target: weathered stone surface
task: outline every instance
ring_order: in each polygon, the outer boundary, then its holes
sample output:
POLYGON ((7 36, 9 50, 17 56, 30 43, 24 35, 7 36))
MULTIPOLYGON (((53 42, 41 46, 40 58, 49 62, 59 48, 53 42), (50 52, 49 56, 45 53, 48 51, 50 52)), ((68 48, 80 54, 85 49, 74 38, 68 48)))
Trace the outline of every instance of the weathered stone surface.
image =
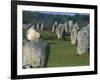
POLYGON ((74 46, 77 42, 77 38, 79 27, 78 23, 74 23, 73 26, 73 28, 70 35, 71 39, 71 42, 74 46))
POLYGON ((27 42, 23 47, 23 48, 22 52, 23 50, 22 59, 23 68, 32 68, 30 67, 34 68, 41 67, 46 67, 47 63, 48 56, 49 50, 49 45, 45 42, 41 40, 37 39, 37 40, 27 42))
POLYGON ((28 29, 30 30, 27 31, 27 39, 30 40, 34 40, 38 38, 40 38, 40 33, 35 31, 36 30, 32 27, 28 29))
POLYGON ((32 25, 31 28, 33 28, 35 31, 36 29, 35 25, 32 25))
POLYGON ((41 23, 41 31, 45 30, 44 29, 44 25, 45 24, 41 23))
POLYGON ((70 29, 68 29, 70 33, 72 31, 73 25, 73 21, 71 20, 69 21, 68 22, 68 27, 70 29))
POLYGON ((56 34, 58 39, 61 39, 65 28, 64 29, 64 24, 59 24, 57 28, 56 29, 56 34))
POLYGON ((24 24, 22 25, 23 29, 27 29, 31 27, 33 25, 31 24, 24 24))
POLYGON ((65 30, 66 34, 68 32, 68 28, 67 21, 64 23, 65 30))
POLYGON ((78 42, 77 49, 77 53, 80 55, 84 53, 87 53, 88 52, 89 44, 89 34, 87 30, 87 27, 83 27, 78 33, 78 42))
POLYGON ((23 29, 27 29, 27 24, 24 24, 22 25, 23 29))
POLYGON ((72 31, 74 29, 79 30, 79 26, 78 23, 75 22, 73 25, 72 31))
POLYGON ((77 30, 73 28, 73 30, 71 32, 71 42, 74 46, 77 42, 77 30))
POLYGON ((55 22, 52 27, 52 32, 56 31, 57 23, 58 22, 55 22))
POLYGON ((37 30, 41 29, 39 28, 39 24, 36 25, 36 30, 37 30))
POLYGON ((90 25, 88 23, 87 27, 88 37, 88 44, 89 42, 88 46, 88 50, 90 47, 90 25))

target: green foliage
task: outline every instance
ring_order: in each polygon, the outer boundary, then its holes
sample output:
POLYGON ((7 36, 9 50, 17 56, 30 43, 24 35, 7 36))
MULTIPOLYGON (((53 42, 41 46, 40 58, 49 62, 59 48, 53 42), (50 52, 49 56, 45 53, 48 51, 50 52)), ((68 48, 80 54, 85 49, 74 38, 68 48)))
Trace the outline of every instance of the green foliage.
POLYGON ((57 40, 57 38, 56 34, 48 31, 42 31, 44 32, 40 32, 41 36, 41 40, 42 39, 48 42, 50 46, 50 50, 48 62, 48 67, 57 67, 72 66, 82 66, 89 65, 89 56, 87 55, 83 56, 79 56, 75 53, 77 53, 76 48, 78 47, 76 45, 74 46, 71 44, 69 36, 66 37, 68 37, 67 40, 63 41, 65 40, 57 40))
POLYGON ((72 17, 75 22, 78 22, 79 26, 82 27, 87 26, 85 25, 89 24, 89 15, 75 14, 77 15, 75 15, 72 17))
POLYGON ((59 23, 63 23, 67 21, 72 20, 75 22, 78 22, 79 26, 82 27, 87 25, 88 23, 89 25, 89 14, 85 14, 84 16, 84 14, 80 14, 76 13, 73 15, 68 15, 54 14, 56 15, 52 14, 48 13, 50 14, 47 13, 39 12, 34 11, 36 12, 28 11, 23 11, 23 24, 26 24, 31 23, 35 25, 38 23, 44 23, 44 24, 47 30, 48 28, 48 30, 51 29, 52 26, 55 22, 56 21, 59 23))

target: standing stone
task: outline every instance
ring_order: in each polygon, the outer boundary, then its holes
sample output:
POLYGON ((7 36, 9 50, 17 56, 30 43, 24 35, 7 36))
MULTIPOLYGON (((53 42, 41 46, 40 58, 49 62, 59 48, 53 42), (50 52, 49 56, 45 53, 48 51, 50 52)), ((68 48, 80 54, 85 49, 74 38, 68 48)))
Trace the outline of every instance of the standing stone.
POLYGON ((88 34, 86 27, 83 27, 78 33, 78 42, 77 49, 77 53, 80 55, 84 53, 87 53, 88 51, 88 47, 89 43, 88 34))
POLYGON ((31 27, 32 24, 24 24, 22 25, 23 29, 27 29, 26 30, 30 27, 31 27))
POLYGON ((39 30, 39 24, 36 25, 36 30, 39 30))
POLYGON ((49 51, 49 44, 48 46, 47 42, 44 41, 39 39, 40 37, 40 35, 38 31, 37 33, 33 27, 29 28, 29 29, 27 33, 27 38, 29 40, 25 42, 27 43, 24 43, 22 51, 22 65, 24 69, 30 68, 45 67, 47 66, 48 55, 49 51))
POLYGON ((71 32, 73 27, 73 21, 71 19, 69 22, 68 20, 68 24, 69 32, 71 32))
POLYGON ((71 42, 74 46, 77 42, 77 37, 78 33, 77 33, 79 29, 79 27, 78 23, 74 23, 76 24, 73 24, 73 28, 70 35, 71 41, 71 42))
POLYGON ((90 47, 90 25, 88 23, 87 27, 88 37, 88 44, 89 42, 88 46, 88 50, 90 47))
POLYGON ((32 40, 39 38, 40 38, 40 33, 35 31, 36 30, 32 27, 28 29, 30 30, 27 31, 27 39, 31 41, 32 40))
POLYGON ((33 23, 29 23, 29 25, 28 23, 26 29, 30 28, 31 26, 35 26, 31 24, 33 23))
POLYGON ((65 30, 66 34, 68 32, 68 28, 67 21, 64 23, 65 30))
POLYGON ((44 24, 42 23, 41 23, 41 30, 42 32, 44 28, 44 24))
POLYGON ((23 67, 24 69, 31 68, 45 67, 47 66, 47 61, 49 49, 48 44, 46 42, 36 39, 37 40, 27 42, 23 47, 23 51, 22 54, 23 52, 22 57, 22 61, 23 67))
POLYGON ((79 30, 79 26, 78 23, 75 22, 73 25, 73 26, 72 30, 74 27, 74 29, 79 30))
POLYGON ((73 30, 71 32, 71 42, 74 46, 77 42, 77 30, 73 28, 73 30))
POLYGON ((82 30, 83 30, 87 33, 88 41, 88 50, 90 46, 90 25, 88 24, 87 26, 82 28, 82 30))
POLYGON ((36 30, 36 26, 34 25, 30 26, 35 30, 36 30))
POLYGON ((56 34, 59 40, 60 38, 61 40, 64 30, 64 24, 59 24, 57 28, 56 29, 56 34))
POLYGON ((55 31, 57 26, 57 22, 55 22, 52 27, 52 32, 54 32, 55 31))
POLYGON ((23 29, 27 29, 27 24, 24 24, 22 25, 23 29))

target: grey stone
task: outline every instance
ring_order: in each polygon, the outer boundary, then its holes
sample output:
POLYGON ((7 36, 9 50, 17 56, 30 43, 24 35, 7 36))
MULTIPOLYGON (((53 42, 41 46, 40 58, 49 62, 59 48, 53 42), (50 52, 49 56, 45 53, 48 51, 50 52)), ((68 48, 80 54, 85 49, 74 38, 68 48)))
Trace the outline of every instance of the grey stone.
POLYGON ((32 27, 28 29, 27 32, 27 39, 29 40, 33 40, 41 38, 40 37, 40 33, 35 30, 34 27, 32 27))
POLYGON ((41 30, 42 32, 44 28, 44 24, 42 23, 41 23, 41 30))
POLYGON ((89 43, 89 34, 87 30, 87 27, 83 27, 78 33, 78 42, 77 49, 77 53, 80 55, 84 53, 88 53, 89 43))
POLYGON ((30 27, 36 30, 36 28, 34 24, 30 27))
POLYGON ((71 41, 71 42, 74 46, 77 42, 77 38, 79 27, 78 23, 75 22, 73 25, 73 28, 70 35, 71 41))
POLYGON ((73 26, 72 30, 73 29, 79 30, 79 26, 78 23, 75 22, 73 25, 73 26))
POLYGON ((61 39, 65 28, 64 29, 64 24, 59 24, 57 28, 56 29, 56 34, 58 39, 61 39))
POLYGON ((64 23, 65 30, 66 34, 68 32, 68 28, 67 21, 64 23))
POLYGON ((58 22, 55 22, 52 27, 52 32, 56 31, 57 23, 58 22))
POLYGON ((23 47, 23 48, 22 60, 23 68, 27 69, 25 68, 30 68, 33 67, 31 68, 45 67, 47 66, 48 55, 49 51, 49 47, 48 43, 47 43, 44 41, 38 39, 34 41, 30 41, 26 43, 23 47))
POLYGON ((71 39, 71 42, 74 46, 77 42, 77 32, 76 28, 73 28, 72 32, 71 30, 71 37, 70 35, 71 39))
POLYGON ((37 30, 41 29, 39 28, 39 24, 36 25, 36 30, 37 30))
POLYGON ((68 20, 68 24, 69 32, 71 32, 73 27, 73 21, 71 19, 69 22, 68 20))
POLYGON ((27 24, 24 24, 22 25, 23 29, 27 29, 27 24))

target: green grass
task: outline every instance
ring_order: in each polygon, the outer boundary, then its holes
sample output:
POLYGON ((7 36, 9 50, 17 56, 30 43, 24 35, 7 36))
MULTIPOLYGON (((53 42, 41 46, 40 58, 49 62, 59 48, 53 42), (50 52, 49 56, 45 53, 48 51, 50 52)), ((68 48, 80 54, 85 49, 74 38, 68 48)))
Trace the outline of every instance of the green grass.
POLYGON ((75 44, 75 46, 71 44, 70 40, 68 40, 68 37, 66 41, 62 40, 57 40, 57 38, 56 34, 51 32, 45 31, 41 32, 39 33, 41 33, 41 37, 42 39, 47 41, 50 45, 50 50, 48 62, 48 67, 57 67, 72 66, 82 66, 89 65, 89 56, 87 55, 83 56, 79 56, 76 54, 77 50, 76 52, 77 47, 75 44))

